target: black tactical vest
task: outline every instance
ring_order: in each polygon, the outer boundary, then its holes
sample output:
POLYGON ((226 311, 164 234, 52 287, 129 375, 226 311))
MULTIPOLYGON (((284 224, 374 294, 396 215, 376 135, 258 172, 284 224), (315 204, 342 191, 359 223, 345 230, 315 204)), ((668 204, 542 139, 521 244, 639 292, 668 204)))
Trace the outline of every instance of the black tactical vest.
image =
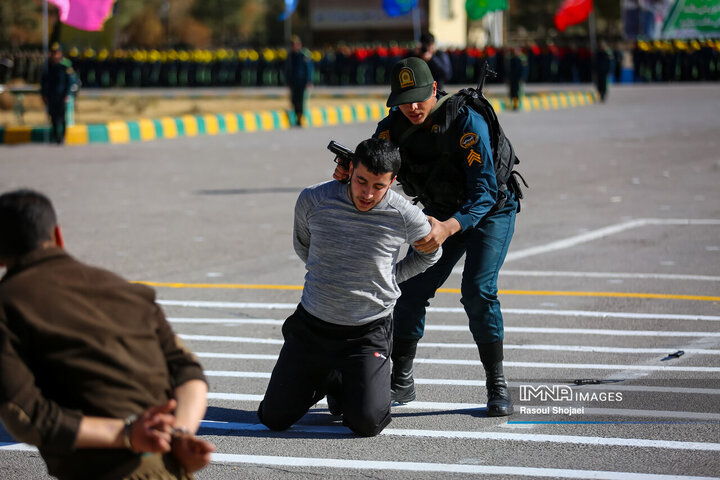
POLYGON ((487 123, 497 183, 500 190, 509 189, 514 192, 518 201, 524 197, 515 176, 519 177, 527 188, 525 181, 513 168, 519 161, 510 142, 500 126, 493 108, 486 98, 473 89, 463 89, 445 100, 420 127, 408 135, 404 135, 406 131, 414 127, 399 110, 393 111, 390 126, 390 140, 399 147, 403 162, 397 178, 406 194, 423 203, 425 207, 448 216, 458 210, 467 199, 466 176, 462 164, 465 160, 466 152, 461 146, 457 118, 459 110, 466 105, 482 115, 487 123))
POLYGON ((390 125, 390 140, 398 146, 403 161, 397 178, 405 193, 435 213, 448 216, 457 211, 467 199, 466 176, 462 166, 463 158, 457 137, 453 131, 454 121, 449 125, 445 124, 445 105, 443 103, 421 127, 403 139, 404 133, 413 126, 399 110, 393 112, 390 125))

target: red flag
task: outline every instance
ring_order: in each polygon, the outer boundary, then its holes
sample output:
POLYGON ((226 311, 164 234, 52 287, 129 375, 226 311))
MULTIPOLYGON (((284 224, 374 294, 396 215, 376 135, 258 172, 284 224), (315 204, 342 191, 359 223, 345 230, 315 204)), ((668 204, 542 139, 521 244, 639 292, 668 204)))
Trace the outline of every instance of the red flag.
POLYGON ((569 26, 580 23, 586 20, 593 9, 592 0, 564 0, 560 8, 554 18, 554 22, 557 29, 561 32, 565 30, 569 26))

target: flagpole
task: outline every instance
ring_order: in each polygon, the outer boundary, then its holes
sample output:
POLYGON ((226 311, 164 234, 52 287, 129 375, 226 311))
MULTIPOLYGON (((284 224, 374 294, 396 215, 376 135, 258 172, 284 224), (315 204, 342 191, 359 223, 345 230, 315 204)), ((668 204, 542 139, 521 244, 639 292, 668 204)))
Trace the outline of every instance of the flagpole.
POLYGON ((412 11, 413 27, 414 36, 414 40, 416 44, 420 42, 420 38, 421 34, 420 32, 421 28, 420 21, 419 0, 415 5, 412 11))
POLYGON ((285 42, 286 44, 290 44, 291 32, 291 18, 292 14, 288 14, 285 20, 284 31, 285 29, 285 42))
POLYGON ((496 47, 502 47, 504 44, 504 33, 503 28, 505 17, 503 10, 498 10, 493 13, 495 18, 494 25, 495 35, 494 42, 496 47))
POLYGON ((43 0, 43 15, 42 26, 43 48, 43 52, 47 57, 48 51, 48 9, 47 0, 43 0))
MULTIPOLYGON (((48 29, 48 9, 47 0, 43 0, 43 15, 42 26, 43 48, 43 56, 49 67, 49 60, 48 56, 49 52, 48 29)), ((44 129, 44 143, 49 143, 49 129, 44 129)))
POLYGON ((590 43, 591 51, 594 55, 597 50, 596 27, 596 22, 595 18, 594 9, 590 13, 588 19, 589 25, 589 29, 590 43))
POLYGON ((595 19, 594 8, 590 12, 588 18, 589 34, 590 38, 591 60, 591 80, 596 84, 598 72, 595 67, 595 61, 597 49, 596 28, 596 23, 595 19))

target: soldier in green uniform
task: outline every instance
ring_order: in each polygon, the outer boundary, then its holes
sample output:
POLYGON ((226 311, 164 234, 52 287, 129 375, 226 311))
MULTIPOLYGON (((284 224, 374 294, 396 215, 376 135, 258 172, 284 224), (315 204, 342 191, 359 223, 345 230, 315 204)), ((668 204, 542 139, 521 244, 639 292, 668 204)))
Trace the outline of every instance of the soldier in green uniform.
POLYGON ((51 139, 58 144, 62 144, 64 141, 66 124, 66 105, 70 98, 71 90, 74 80, 74 72, 71 66, 64 62, 62 49, 58 43, 53 43, 50 54, 46 67, 43 72, 41 80, 41 94, 51 120, 52 125, 51 130, 51 139))

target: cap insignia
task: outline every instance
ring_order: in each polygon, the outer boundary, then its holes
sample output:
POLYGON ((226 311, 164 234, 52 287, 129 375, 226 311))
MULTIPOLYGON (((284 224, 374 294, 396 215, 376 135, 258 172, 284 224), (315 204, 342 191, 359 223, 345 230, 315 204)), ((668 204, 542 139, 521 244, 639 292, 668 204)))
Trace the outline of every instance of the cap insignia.
POLYGON ((405 67, 400 70, 399 75, 399 80, 401 88, 415 87, 415 82, 414 73, 409 67, 405 67))

